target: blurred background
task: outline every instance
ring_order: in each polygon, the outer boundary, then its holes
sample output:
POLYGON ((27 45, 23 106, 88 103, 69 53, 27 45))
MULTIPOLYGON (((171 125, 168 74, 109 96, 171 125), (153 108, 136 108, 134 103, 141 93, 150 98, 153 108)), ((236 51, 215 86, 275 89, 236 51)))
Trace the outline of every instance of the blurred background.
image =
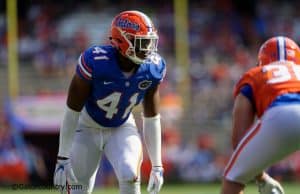
MULTIPOLYGON (((230 143, 231 125, 232 93, 234 85, 244 71, 255 65, 258 49, 262 42, 274 35, 285 35, 300 43, 300 2, 291 0, 169 0, 162 1, 148 0, 141 1, 133 0, 0 0, 0 7, 0 185, 8 185, 13 183, 38 184, 52 184, 53 173, 58 146, 59 125, 62 119, 67 90, 80 53, 87 48, 96 44, 108 44, 108 35, 112 18, 121 11, 131 9, 140 10, 151 17, 159 32, 159 52, 167 61, 167 74, 161 86, 161 108, 163 131, 163 156, 166 182, 193 182, 197 183, 218 182, 232 149, 230 143)), ((300 153, 296 153, 268 169, 270 174, 285 181, 300 181, 300 153)), ((96 183, 99 186, 116 185, 116 179, 110 165, 104 156, 96 183)), ((146 182, 151 166, 149 160, 145 154, 142 169, 142 179, 146 182)), ((138 125, 141 126, 140 107, 135 110, 138 125)))

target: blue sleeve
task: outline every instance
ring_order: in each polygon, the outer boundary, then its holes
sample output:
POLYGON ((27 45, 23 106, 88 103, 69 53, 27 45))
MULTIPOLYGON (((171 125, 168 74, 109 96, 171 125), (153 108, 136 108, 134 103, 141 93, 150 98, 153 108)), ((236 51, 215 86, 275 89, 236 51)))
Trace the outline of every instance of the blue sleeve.
POLYGON ((150 71, 153 77, 157 82, 158 83, 162 82, 165 76, 166 72, 166 64, 163 58, 162 58, 158 55, 156 55, 150 66, 150 71))
POLYGON ((243 94, 247 99, 248 97, 248 99, 255 108, 255 102, 253 96, 253 92, 251 86, 248 84, 247 84, 245 85, 240 89, 240 93, 243 94))
POLYGON ((90 58, 90 54, 89 50, 87 50, 84 52, 79 56, 77 65, 76 70, 77 75, 78 75, 83 79, 87 81, 91 81, 92 79, 93 68, 92 63, 89 59, 90 58))

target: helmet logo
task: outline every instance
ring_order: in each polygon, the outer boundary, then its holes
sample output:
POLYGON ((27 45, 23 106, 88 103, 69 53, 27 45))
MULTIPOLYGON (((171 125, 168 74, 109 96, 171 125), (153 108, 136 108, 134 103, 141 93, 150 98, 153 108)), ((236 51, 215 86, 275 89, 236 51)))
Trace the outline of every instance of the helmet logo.
POLYGON ((134 29, 132 30, 138 31, 140 29, 140 25, 137 23, 132 22, 127 19, 118 18, 116 22, 116 26, 120 27, 121 28, 134 29))

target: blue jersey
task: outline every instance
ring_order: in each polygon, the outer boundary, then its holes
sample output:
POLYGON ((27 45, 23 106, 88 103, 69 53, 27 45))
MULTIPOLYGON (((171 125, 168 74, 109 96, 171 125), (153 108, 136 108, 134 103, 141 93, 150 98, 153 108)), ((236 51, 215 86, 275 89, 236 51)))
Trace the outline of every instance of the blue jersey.
POLYGON ((139 65, 139 67, 135 73, 129 77, 126 77, 119 67, 117 59, 117 50, 111 46, 93 46, 82 53, 79 58, 76 72, 81 78, 89 82, 92 86, 92 90, 85 104, 85 107, 89 115, 100 125, 106 127, 115 127, 119 126, 125 122, 129 116, 133 108, 142 101, 146 91, 152 87, 157 86, 164 78, 166 70, 166 65, 164 60, 156 53, 148 57, 145 63, 139 65))

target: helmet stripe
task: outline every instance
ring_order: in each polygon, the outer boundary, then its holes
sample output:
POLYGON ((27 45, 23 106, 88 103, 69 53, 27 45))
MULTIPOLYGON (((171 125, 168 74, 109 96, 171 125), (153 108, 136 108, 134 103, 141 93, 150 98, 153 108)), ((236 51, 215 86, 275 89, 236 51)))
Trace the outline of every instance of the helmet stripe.
POLYGON ((284 37, 280 37, 282 36, 278 37, 277 42, 278 56, 278 60, 281 61, 286 59, 286 52, 285 45, 285 41, 284 37))
POLYGON ((286 40, 285 37, 283 42, 284 44, 284 59, 287 60, 287 53, 286 44, 286 40))

